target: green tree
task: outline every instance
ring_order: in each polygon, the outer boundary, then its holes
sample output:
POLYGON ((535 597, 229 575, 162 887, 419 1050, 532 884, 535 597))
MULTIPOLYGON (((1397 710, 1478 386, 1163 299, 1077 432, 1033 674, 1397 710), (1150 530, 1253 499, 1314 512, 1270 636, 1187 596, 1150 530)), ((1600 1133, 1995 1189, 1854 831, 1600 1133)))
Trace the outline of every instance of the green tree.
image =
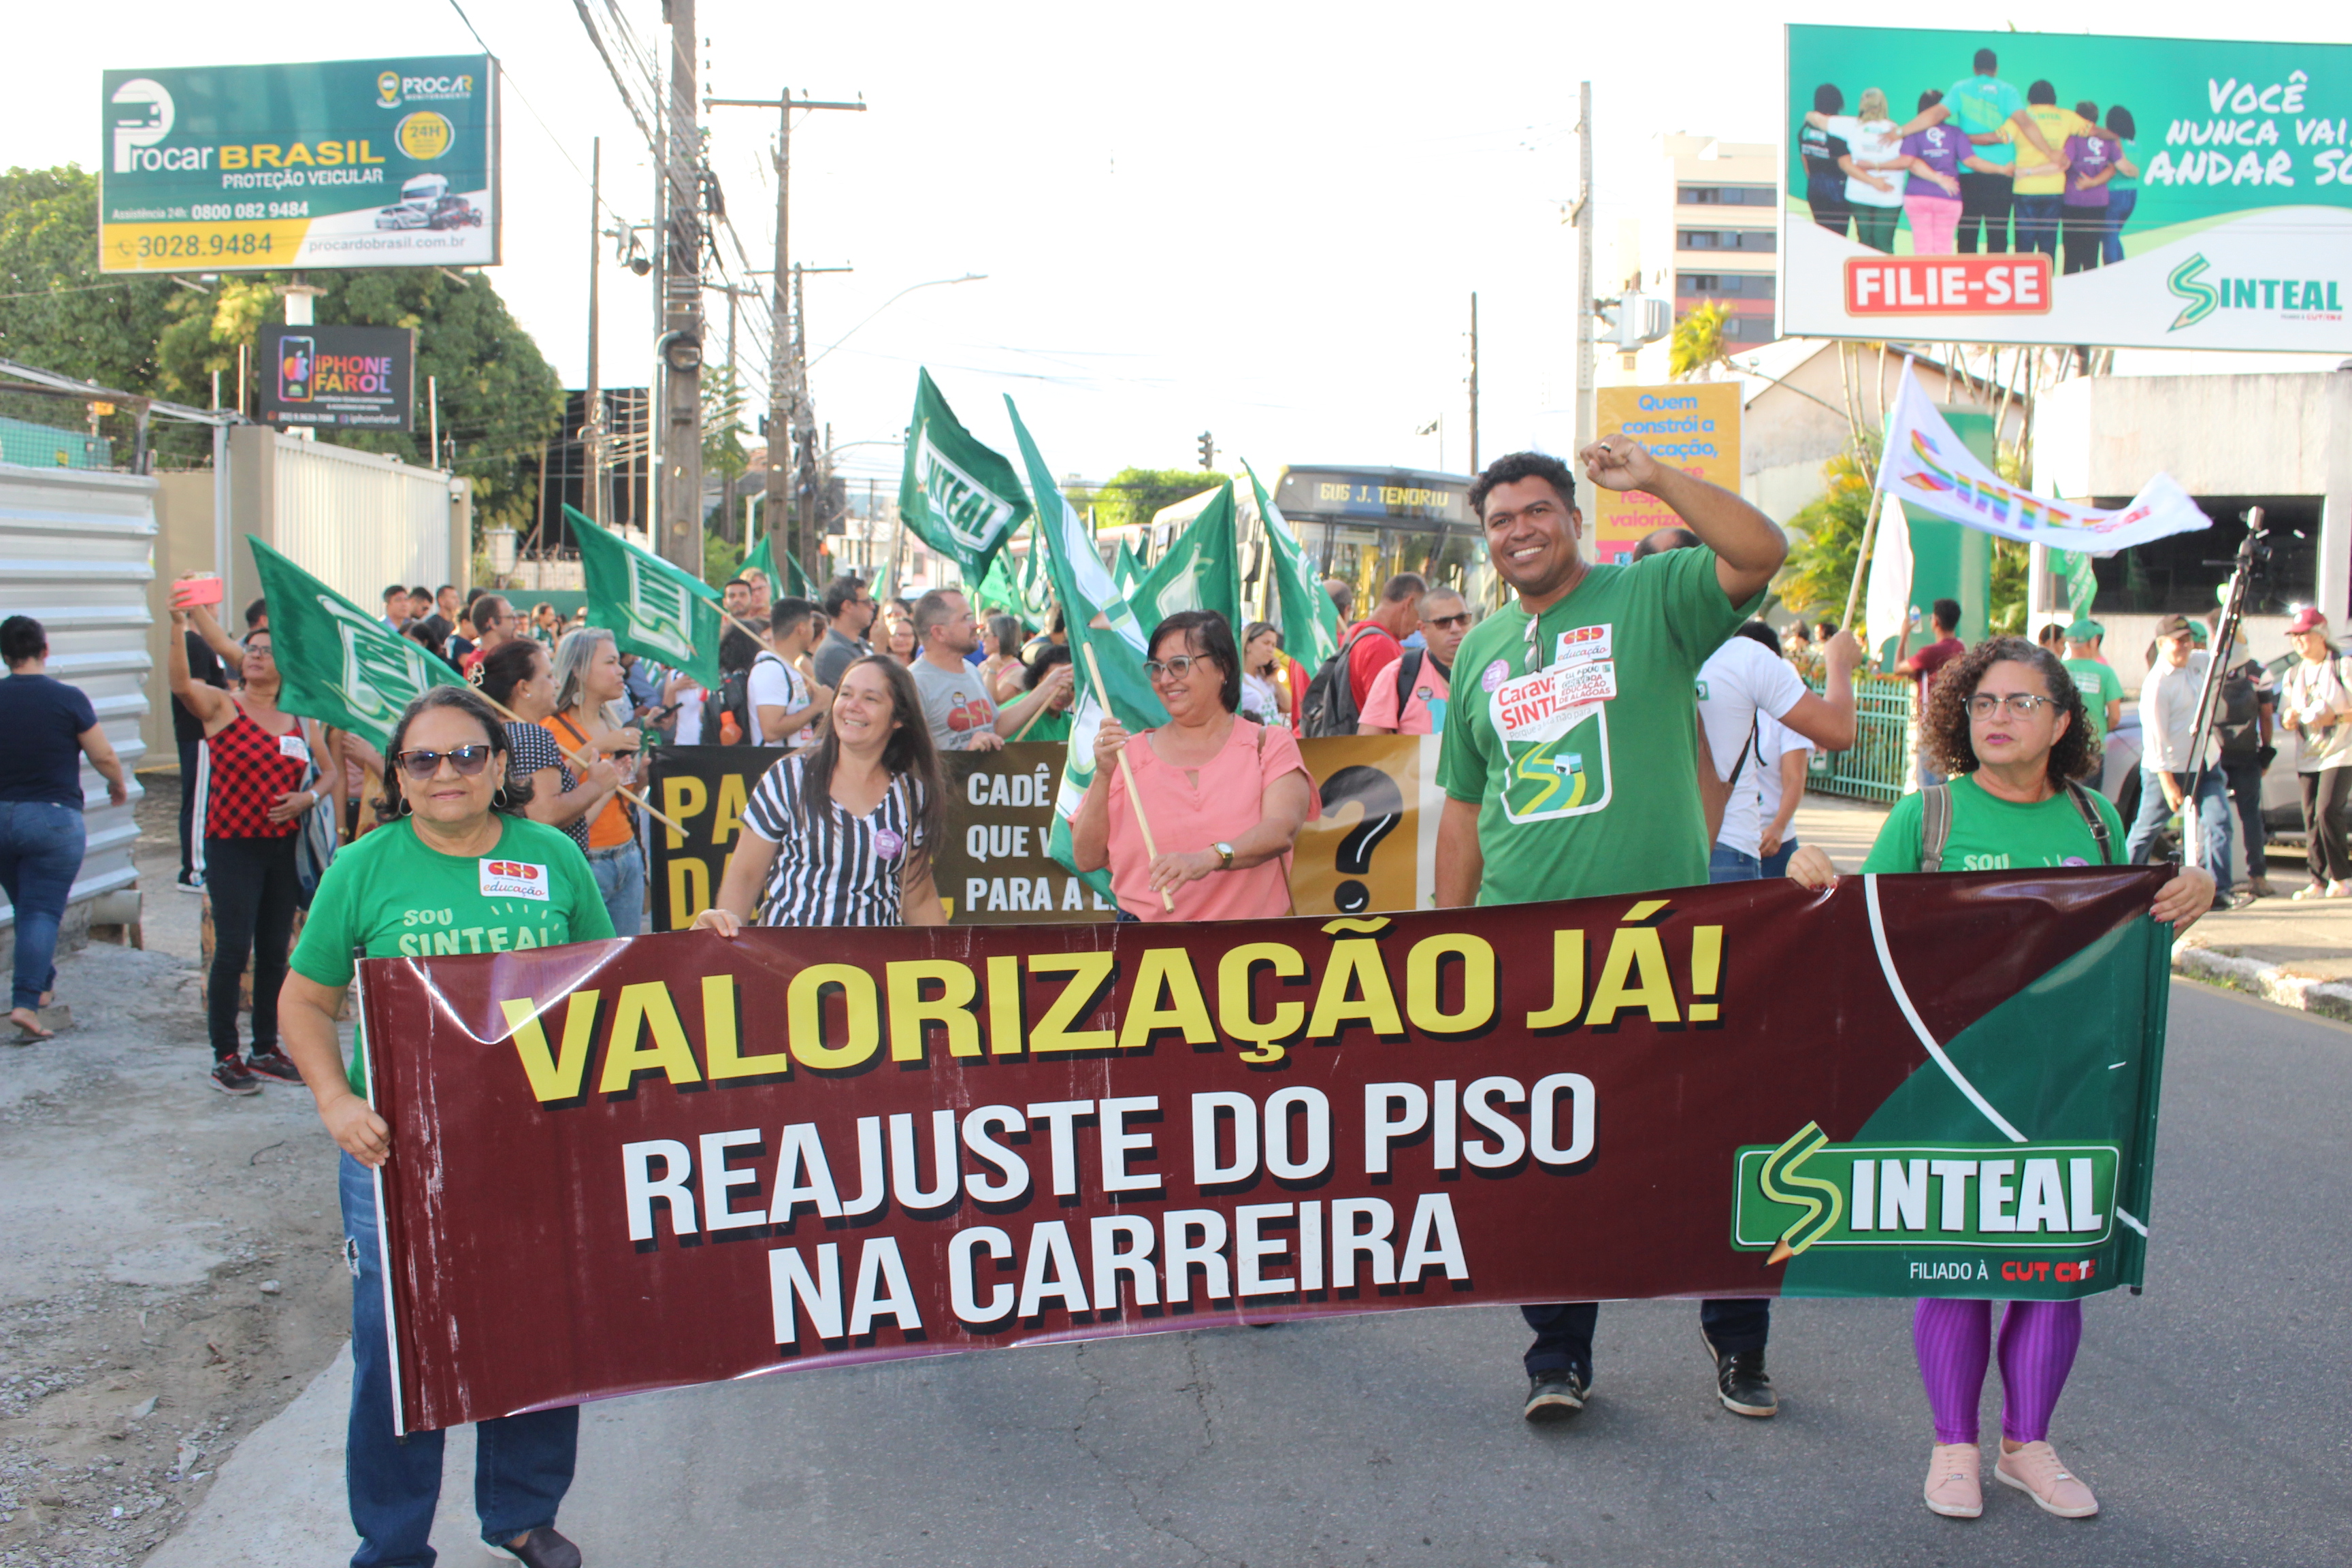
POLYGON ((1729 308, 1720 300, 1706 300, 1675 323, 1670 339, 1668 368, 1671 378, 1679 381, 1703 374, 1717 364, 1728 365, 1724 330, 1731 315, 1729 308))
POLYGON ((1797 536, 1774 586, 1775 594, 1793 613, 1810 617, 1832 611, 1842 615, 1853 580, 1872 492, 1871 471, 1863 454, 1849 449, 1822 464, 1825 492, 1790 519, 1789 531, 1797 536))
POLYGON ((1147 523, 1159 510, 1225 482, 1227 475, 1201 469, 1148 469, 1130 467, 1120 470, 1106 484, 1091 491, 1072 491, 1068 499, 1082 510, 1089 504, 1095 507, 1097 529, 1147 523))
POLYGON ((706 477, 721 476, 730 486, 749 470, 750 455, 741 439, 746 396, 736 382, 735 374, 728 366, 705 364, 700 383, 702 465, 706 477))
MULTIPOLYGON (((204 405, 215 371, 235 374, 239 346, 251 347, 261 324, 283 319, 279 293, 289 273, 222 274, 209 286, 166 276, 104 279, 97 267, 97 179, 78 165, 45 170, 13 169, 0 178, 0 294, 26 297, 0 300, 0 354, 131 393, 204 405)), ((323 290, 314 308, 320 323, 407 327, 418 332, 415 432, 321 432, 321 439, 430 464, 428 385, 436 381, 445 454, 473 485, 478 524, 527 523, 536 497, 530 480, 541 441, 560 435, 564 395, 558 378, 483 273, 459 277, 431 267, 311 272, 305 278, 323 290)), ((159 453, 195 460, 210 447, 202 433, 163 423, 152 433, 159 453)), ((224 387, 223 403, 235 404, 233 388, 224 387)))

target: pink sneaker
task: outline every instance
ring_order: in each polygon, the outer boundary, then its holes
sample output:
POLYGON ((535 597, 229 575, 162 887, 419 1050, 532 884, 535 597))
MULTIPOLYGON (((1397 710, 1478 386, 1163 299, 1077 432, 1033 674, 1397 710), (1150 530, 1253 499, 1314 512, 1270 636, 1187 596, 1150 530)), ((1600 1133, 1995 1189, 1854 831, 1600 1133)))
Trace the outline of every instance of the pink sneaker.
POLYGON ((1976 1444, 1963 1445, 1938 1445, 1934 1448, 1924 1493, 1927 1507, 1933 1512, 1945 1517, 1972 1519, 1981 1516, 1983 1506, 1980 1479, 1980 1453, 1976 1444))
POLYGON ((2099 1512, 2098 1501, 2087 1487, 2064 1468, 2049 1442, 2037 1440, 2013 1452, 2003 1451, 1996 1466, 1996 1478, 2004 1484, 2028 1493, 2043 1510, 2062 1518, 2088 1518, 2099 1512))

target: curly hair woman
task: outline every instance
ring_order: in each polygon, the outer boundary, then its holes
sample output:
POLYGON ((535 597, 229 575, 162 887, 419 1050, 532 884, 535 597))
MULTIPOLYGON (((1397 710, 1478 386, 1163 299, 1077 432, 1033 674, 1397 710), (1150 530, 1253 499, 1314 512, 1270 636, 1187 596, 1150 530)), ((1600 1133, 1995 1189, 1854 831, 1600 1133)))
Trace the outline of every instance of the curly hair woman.
MULTIPOLYGON (((500 952, 612 937, 613 928, 586 858, 562 830, 527 817, 533 781, 513 771, 508 726, 470 688, 431 688, 408 706, 389 739, 384 825, 337 854, 321 879, 284 989, 280 1016, 288 1047, 341 1153, 340 1188, 349 1258, 355 1260, 352 1341, 354 1366, 345 1457, 352 1521, 363 1543, 357 1561, 390 1563, 430 1563, 428 1541, 441 1481, 443 1432, 395 1433, 373 1169, 394 1156, 390 1125, 367 1102, 367 1049, 358 1047, 346 1071, 334 1019, 354 972, 354 948, 372 957, 418 956, 436 952, 500 952)), ((576 1461, 578 1409, 570 1405, 498 1418, 478 1425, 477 1495, 482 1540, 537 1568, 578 1568, 579 1552, 552 1527, 576 1461)))
MULTIPOLYGON (((2080 695, 2064 666, 2046 649, 2020 637, 1989 638, 1940 672, 1923 721, 1923 752, 1950 781, 1937 787, 1949 803, 1948 827, 1931 862, 1924 837, 1927 793, 1906 795, 1894 807, 1862 869, 1867 873, 2122 864, 2123 824, 2107 801, 2074 782, 2089 767, 2089 728, 2080 695)), ((2094 1493, 2062 1465, 2047 1436, 2083 1332, 2081 1302, 2011 1300, 2003 1310, 1997 1344, 2004 1393, 1997 1478, 2059 1517, 2083 1518, 2099 1511, 2094 1493)), ((1983 1511, 1977 1412, 1991 1352, 1991 1301, 1927 1298, 1918 1302, 1913 1335, 1936 1434, 1924 1496, 1929 1510, 1947 1517, 1976 1518, 1983 1511)), ((2183 929, 2211 905, 2216 883, 2210 872, 2188 868, 2158 890, 2153 918, 2183 929)), ((1816 846, 1801 846, 1788 868, 1791 879, 1816 889, 1834 881, 1836 868, 1816 846)))

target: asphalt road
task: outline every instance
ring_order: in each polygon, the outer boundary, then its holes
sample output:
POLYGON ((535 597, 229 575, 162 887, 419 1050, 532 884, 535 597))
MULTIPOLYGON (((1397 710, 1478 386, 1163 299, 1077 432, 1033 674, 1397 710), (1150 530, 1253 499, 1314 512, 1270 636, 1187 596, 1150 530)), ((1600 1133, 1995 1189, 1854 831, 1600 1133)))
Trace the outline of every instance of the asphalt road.
MULTIPOLYGON (((1780 1309, 1770 1361, 1785 1403, 1777 1420, 1748 1422, 1716 1405, 1690 1303, 1634 1303, 1604 1308, 1593 1405, 1572 1423, 1534 1430, 1517 1417, 1523 1329, 1507 1310, 1434 1310, 1271 1330, 1178 1334, 804 1373, 611 1402, 589 1408, 578 1480, 562 1521, 593 1563, 730 1568, 778 1563, 1408 1565, 1609 1563, 2299 1564, 2345 1562, 2352 1532, 2352 1424, 2345 1410, 2352 1277, 2345 1244, 2352 1192, 2342 1108, 2352 1104, 2352 1028, 2182 983, 2176 985, 2148 1291, 2096 1297, 2053 1440, 2105 1504, 2095 1521, 2060 1521, 1997 1486, 1978 1522, 1931 1517, 1918 1500, 1931 1436, 1910 1351, 1907 1303, 1798 1301, 1780 1309)), ((470 1489, 453 1462, 441 1536, 462 1541, 470 1489)), ((1997 1431, 1998 1373, 1988 1382, 1986 1433, 1997 1431)))

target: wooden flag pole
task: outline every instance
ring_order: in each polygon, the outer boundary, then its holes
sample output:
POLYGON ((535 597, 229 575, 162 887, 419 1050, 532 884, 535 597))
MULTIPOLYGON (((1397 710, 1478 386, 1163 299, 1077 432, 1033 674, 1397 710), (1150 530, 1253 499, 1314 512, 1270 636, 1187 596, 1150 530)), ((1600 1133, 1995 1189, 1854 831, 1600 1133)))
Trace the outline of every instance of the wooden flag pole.
MULTIPOLYGON (((1141 805, 1129 761, 1122 747, 1118 758, 1121 773, 1129 791, 1130 807, 1136 818, 1150 859, 1156 861, 1158 855, 1153 836, 1141 805)), ((1078 639, 1085 654, 1090 677, 1106 713, 1110 710, 1096 655, 1090 643, 1081 636, 1078 639)), ((1172 897, 1164 889, 1160 893, 1165 910, 1173 913, 1172 897)))
MULTIPOLYGON (((687 832, 683 826, 654 807, 645 796, 625 785, 617 786, 617 793, 637 805, 650 816, 682 836, 687 832)), ((510 722, 525 723, 531 722, 484 693, 478 686, 469 688, 487 703, 510 722)), ((567 759, 584 769, 593 763, 590 753, 571 751, 558 746, 567 759)))
MULTIPOLYGON (((1874 484, 1852 581, 1841 630, 1850 632, 1853 627, 1864 582, 1880 513, 1883 489, 1874 484)), ((1877 638, 1877 628, 1873 628, 1874 640, 1877 638)))

